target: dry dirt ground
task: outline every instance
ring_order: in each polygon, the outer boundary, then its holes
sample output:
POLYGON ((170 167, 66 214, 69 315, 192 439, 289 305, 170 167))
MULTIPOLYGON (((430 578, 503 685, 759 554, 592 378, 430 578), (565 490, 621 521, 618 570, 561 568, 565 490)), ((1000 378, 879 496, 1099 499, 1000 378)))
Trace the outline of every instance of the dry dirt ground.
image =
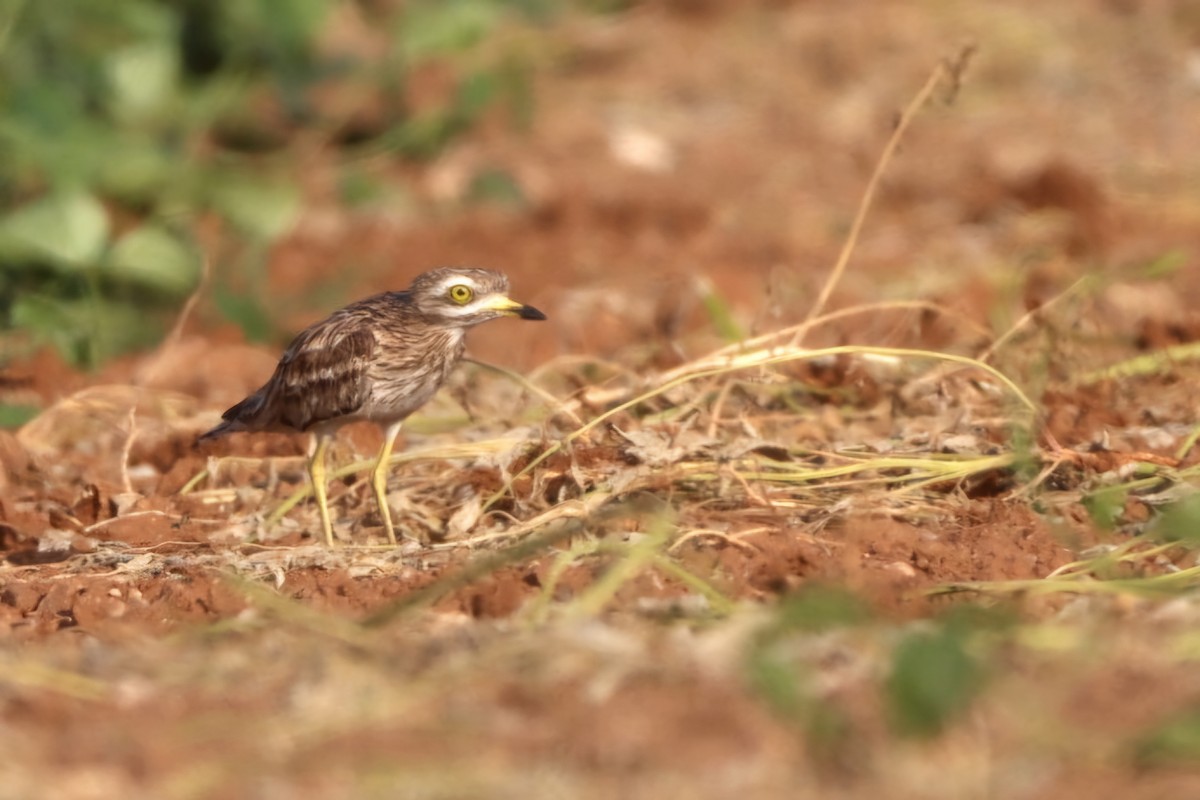
POLYGON ((296 330, 341 302, 450 262, 504 268, 518 297, 548 312, 548 324, 495 323, 471 335, 470 354, 529 380, 471 365, 403 433, 388 498, 410 541, 386 549, 361 461, 379 445, 374 429, 345 430, 333 458, 349 468, 330 488, 341 549, 326 551, 305 489, 301 439, 240 436, 201 451, 192 440, 269 374, 279 350, 246 345, 202 296, 179 335, 152 352, 81 375, 45 353, 8 371, 31 382, 6 390, 45 409, 21 430, 1 434, 0 797, 995 797, 1180 797, 1200 794, 1200 643, 1187 544, 1151 550, 1139 540, 1194 481, 1197 367, 1188 345, 1200 337, 1200 6, 1191 2, 1030 2, 646 2, 620 15, 572 17, 528 37, 537 71, 533 127, 521 132, 497 119, 427 166, 366 165, 409 199, 395 208, 347 211, 333 199, 338 166, 318 151, 304 156, 306 211, 293 233, 271 253, 270 292, 309 299, 286 323, 296 330), (969 44, 978 48, 957 89, 942 81, 904 134, 819 323, 788 337, 755 340, 810 318, 897 119, 939 63, 969 44), (512 174, 528 200, 519 208, 464 205, 469 176, 486 167, 512 174), (334 274, 345 283, 337 297, 309 293, 334 274))

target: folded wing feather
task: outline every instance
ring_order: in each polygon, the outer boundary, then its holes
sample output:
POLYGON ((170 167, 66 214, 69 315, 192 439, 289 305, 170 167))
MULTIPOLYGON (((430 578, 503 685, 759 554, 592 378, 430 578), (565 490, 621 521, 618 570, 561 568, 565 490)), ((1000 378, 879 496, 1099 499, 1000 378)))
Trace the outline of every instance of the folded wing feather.
POLYGON ((326 420, 352 415, 363 406, 370 394, 369 368, 377 345, 375 335, 366 323, 335 329, 315 330, 314 335, 297 340, 281 360, 272 379, 270 388, 280 421, 291 427, 304 431, 326 420))

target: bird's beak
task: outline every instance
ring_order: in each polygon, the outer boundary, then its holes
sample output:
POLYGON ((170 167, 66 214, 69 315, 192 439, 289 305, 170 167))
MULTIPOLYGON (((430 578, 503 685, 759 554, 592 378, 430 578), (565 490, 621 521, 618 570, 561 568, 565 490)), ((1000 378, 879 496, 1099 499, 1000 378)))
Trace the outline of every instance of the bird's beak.
POLYGON ((488 301, 485 307, 509 316, 513 316, 528 320, 545 320, 547 316, 539 310, 531 306, 523 304, 502 295, 498 295, 488 301))

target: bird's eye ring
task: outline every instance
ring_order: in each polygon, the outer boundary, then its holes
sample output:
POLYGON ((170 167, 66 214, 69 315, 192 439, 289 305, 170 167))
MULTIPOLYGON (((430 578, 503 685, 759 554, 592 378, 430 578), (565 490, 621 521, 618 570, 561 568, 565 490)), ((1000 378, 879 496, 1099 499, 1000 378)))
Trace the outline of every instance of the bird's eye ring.
POLYGON ((448 294, 451 300, 457 304, 464 305, 470 302, 473 297, 473 291, 469 286, 462 284, 458 284, 450 287, 448 294))

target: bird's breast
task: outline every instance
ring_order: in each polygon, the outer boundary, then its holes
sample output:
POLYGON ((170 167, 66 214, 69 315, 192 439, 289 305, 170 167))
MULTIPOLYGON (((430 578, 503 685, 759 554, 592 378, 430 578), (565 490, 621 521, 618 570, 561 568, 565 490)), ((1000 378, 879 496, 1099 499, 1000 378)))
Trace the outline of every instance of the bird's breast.
POLYGON ((360 415, 369 419, 384 421, 403 419, 429 401, 446 380, 453 369, 461 359, 464 348, 462 332, 455 330, 433 334, 415 346, 392 348, 382 346, 368 373, 370 391, 360 415))

